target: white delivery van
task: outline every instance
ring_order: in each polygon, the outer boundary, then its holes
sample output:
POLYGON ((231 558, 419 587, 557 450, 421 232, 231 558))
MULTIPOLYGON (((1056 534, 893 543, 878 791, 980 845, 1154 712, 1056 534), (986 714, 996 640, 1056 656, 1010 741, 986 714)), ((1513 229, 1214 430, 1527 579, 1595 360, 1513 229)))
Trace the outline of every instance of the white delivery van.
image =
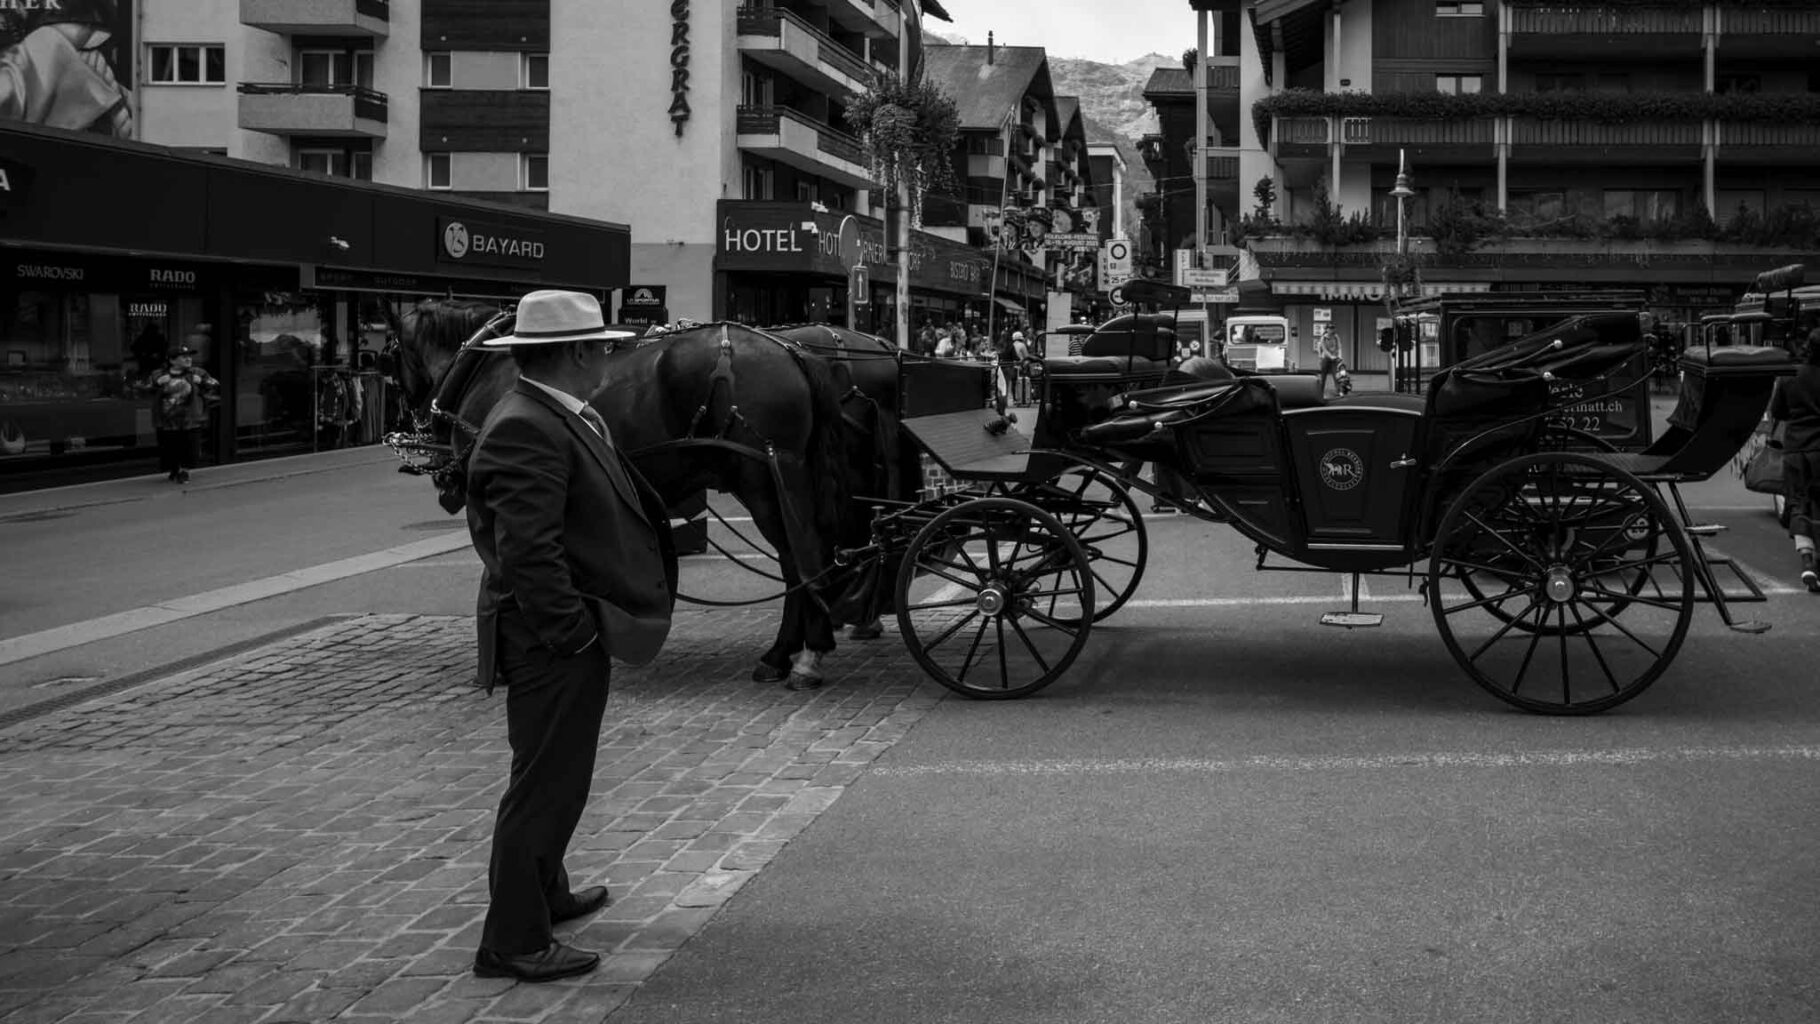
POLYGON ((1233 369, 1267 373, 1293 373, 1299 371, 1299 362, 1295 347, 1290 342, 1289 318, 1279 315, 1241 315, 1228 317, 1223 326, 1224 359, 1233 369))

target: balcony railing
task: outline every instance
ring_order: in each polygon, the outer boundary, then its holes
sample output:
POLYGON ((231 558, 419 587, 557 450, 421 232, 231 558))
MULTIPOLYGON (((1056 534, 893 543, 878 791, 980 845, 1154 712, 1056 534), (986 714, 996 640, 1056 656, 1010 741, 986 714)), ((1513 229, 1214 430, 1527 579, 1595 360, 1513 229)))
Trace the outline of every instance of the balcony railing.
POLYGON ((1820 36, 1820 9, 1805 9, 1774 7, 1752 8, 1722 6, 1720 10, 1722 33, 1720 45, 1724 45, 1723 36, 1744 35, 1772 36, 1811 40, 1820 36))
POLYGON ((1567 6, 1563 7, 1512 7, 1512 32, 1527 34, 1621 35, 1636 34, 1699 34, 1702 28, 1702 10, 1697 7, 1590 7, 1567 6))
POLYGON ((1702 125, 1698 122, 1634 122, 1619 124, 1606 124, 1583 121, 1548 121, 1517 117, 1513 122, 1512 141, 1515 145, 1591 146, 1700 146, 1702 142, 1702 125))
POLYGON ((1235 180, 1239 177, 1240 162, 1238 156, 1209 156, 1207 175, 1210 180, 1218 181, 1235 180))
POLYGON ((1765 123, 1732 121, 1722 123, 1720 152, 1733 147, 1807 147, 1812 152, 1820 152, 1820 124, 1765 123))
POLYGON ((1279 143, 1302 145, 1326 145, 1329 141, 1329 119, 1324 117, 1281 117, 1275 119, 1275 128, 1273 136, 1279 143))
POLYGON ((817 132, 817 150, 832 157, 861 166, 865 164, 863 150, 858 140, 789 107, 777 106, 739 106, 736 111, 736 133, 744 135, 781 135, 783 120, 787 119, 806 126, 817 132))
POLYGON ((761 9, 739 8, 736 17, 736 31, 738 35, 781 39, 785 37, 785 23, 792 34, 799 33, 815 43, 816 59, 855 80, 862 82, 871 81, 872 69, 864 59, 816 28, 793 12, 775 8, 761 9))
POLYGON ((1488 117, 1465 120, 1426 120, 1382 117, 1370 118, 1343 118, 1341 130, 1342 140, 1346 145, 1488 145, 1494 142, 1494 121, 1488 117))
MULTIPOLYGON (((326 134, 357 127, 350 122, 361 120, 383 123, 387 121, 389 101, 386 94, 367 87, 348 84, 317 84, 241 82, 237 91, 244 97, 295 97, 301 104, 306 98, 325 99, 344 97, 351 102, 351 107, 334 103, 324 106, 319 103, 296 108, 296 117, 285 116, 279 111, 265 111, 267 116, 275 116, 271 128, 306 133, 319 129, 326 134)), ((269 130, 263 125, 242 125, 257 130, 269 130)))
POLYGON ((1210 91, 1227 91, 1240 89, 1240 70, 1237 66, 1229 65, 1213 64, 1208 67, 1208 81, 1207 86, 1210 91))

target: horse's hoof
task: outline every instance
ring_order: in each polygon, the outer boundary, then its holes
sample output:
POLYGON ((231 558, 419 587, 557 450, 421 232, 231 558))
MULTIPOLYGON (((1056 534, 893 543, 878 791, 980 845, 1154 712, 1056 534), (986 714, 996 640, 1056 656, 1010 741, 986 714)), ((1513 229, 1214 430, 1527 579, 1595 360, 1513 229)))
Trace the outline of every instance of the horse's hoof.
POLYGON ((870 640, 879 638, 883 633, 883 627, 881 622, 874 620, 873 622, 854 625, 849 632, 850 639, 857 640, 870 640))
POLYGON ((753 670, 751 678, 754 682, 767 683, 772 683, 784 680, 788 674, 786 669, 780 668, 762 662, 753 670))
POLYGON ((820 676, 813 676, 792 672, 788 677, 784 685, 787 690, 798 691, 815 690, 822 686, 824 679, 820 676))

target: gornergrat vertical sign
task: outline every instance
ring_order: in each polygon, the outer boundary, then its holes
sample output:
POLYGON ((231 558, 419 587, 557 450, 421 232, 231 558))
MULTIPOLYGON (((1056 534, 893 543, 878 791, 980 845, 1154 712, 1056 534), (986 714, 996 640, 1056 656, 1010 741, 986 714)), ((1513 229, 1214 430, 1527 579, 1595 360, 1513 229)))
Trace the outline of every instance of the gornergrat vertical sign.
POLYGON ((668 112, 673 124, 676 137, 680 138, 683 133, 683 128, 690 115, 690 109, 687 97, 690 73, 688 67, 690 53, 689 32, 689 0, 670 0, 670 10, 672 17, 672 31, 670 56, 672 100, 668 112))

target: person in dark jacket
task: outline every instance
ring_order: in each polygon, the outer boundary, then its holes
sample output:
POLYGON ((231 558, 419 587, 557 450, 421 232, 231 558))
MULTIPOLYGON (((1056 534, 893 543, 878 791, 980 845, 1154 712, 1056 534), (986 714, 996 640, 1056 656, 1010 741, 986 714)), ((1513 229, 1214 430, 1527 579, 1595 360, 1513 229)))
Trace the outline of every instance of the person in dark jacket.
POLYGON ((510 347, 521 377, 486 418, 471 457, 466 508, 471 537, 484 569, 477 607, 479 680, 490 692, 496 680, 506 685, 507 738, 512 751, 509 779, 498 809, 488 873, 490 901, 474 966, 476 975, 539 982, 592 971, 600 956, 555 940, 552 925, 594 912, 610 902, 605 886, 573 889, 562 860, 588 799, 608 693, 611 659, 643 665, 655 657, 669 632, 677 566, 663 504, 622 457, 601 414, 586 404, 605 376, 611 340, 633 335, 606 329, 598 300, 581 292, 537 291, 518 303, 514 335, 488 341, 488 347, 510 347))
POLYGON ((1807 333, 1803 363, 1792 378, 1784 379, 1772 395, 1770 406, 1772 434, 1777 425, 1784 426, 1783 455, 1783 488, 1789 511, 1789 530, 1801 563, 1801 581, 1810 592, 1820 593, 1820 569, 1816 563, 1816 541, 1820 539, 1820 327, 1807 333))
POLYGON ((157 435, 160 466, 171 482, 186 483, 199 458, 201 432, 208 422, 208 410, 218 391, 218 382, 205 371, 194 365, 195 350, 183 344, 171 353, 165 365, 153 373, 143 386, 153 397, 153 421, 157 435))

